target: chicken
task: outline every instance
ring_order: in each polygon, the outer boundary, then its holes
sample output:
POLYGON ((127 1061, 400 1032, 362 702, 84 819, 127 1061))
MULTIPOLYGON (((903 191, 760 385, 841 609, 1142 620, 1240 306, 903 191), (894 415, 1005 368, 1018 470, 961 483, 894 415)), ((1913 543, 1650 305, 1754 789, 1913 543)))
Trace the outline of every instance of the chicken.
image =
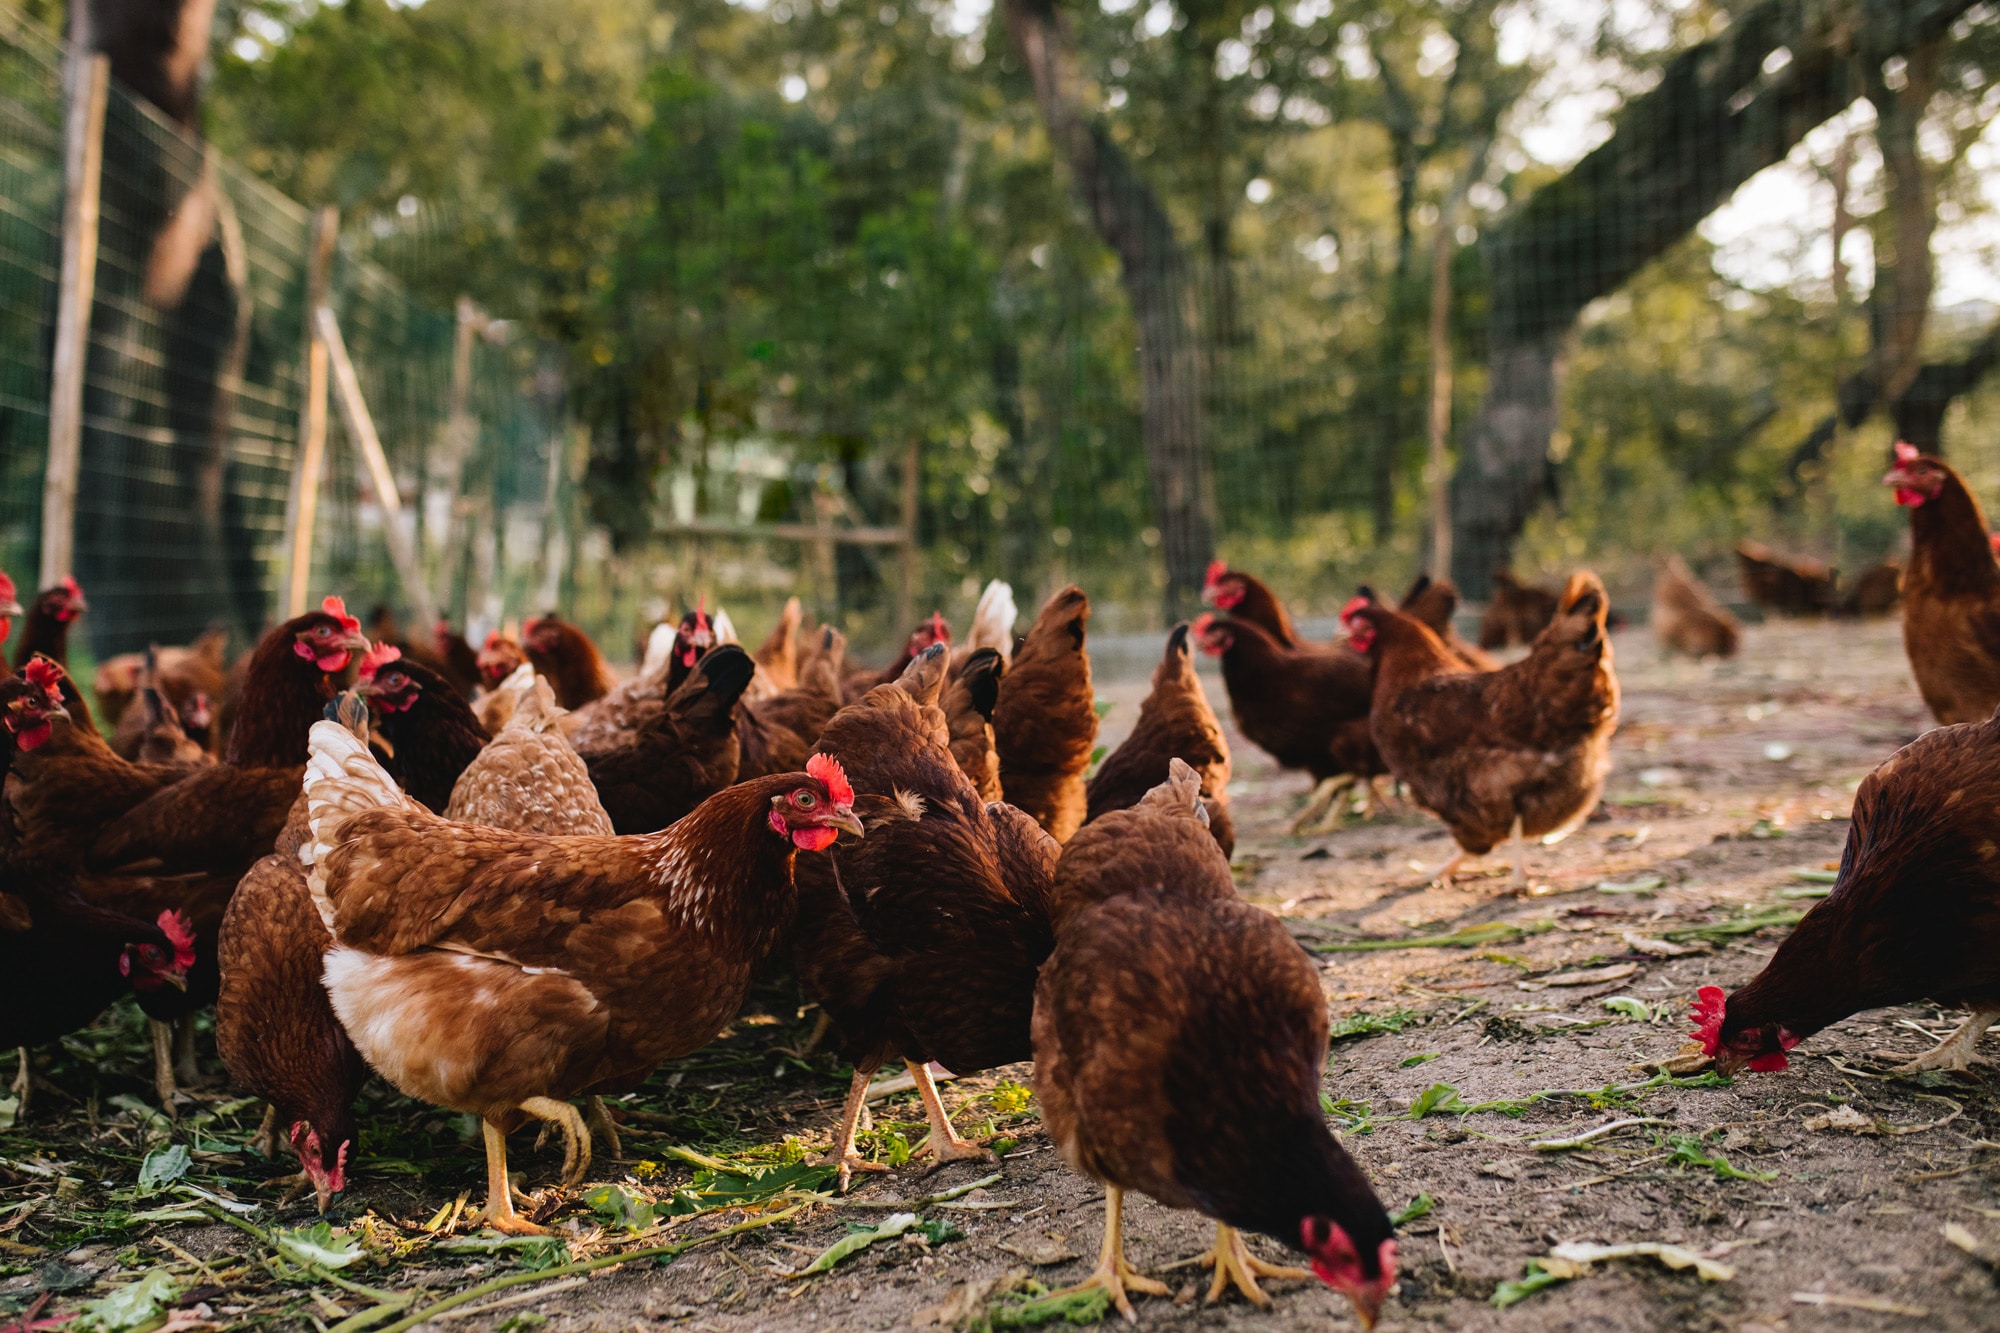
POLYGON ((18 600, 16 585, 10 576, 0 571, 0 645, 11 635, 14 620, 22 616, 24 612, 18 600))
POLYGON ((137 758, 140 740, 150 722, 150 715, 138 699, 139 690, 150 681, 176 710, 182 730, 205 749, 219 751, 220 734, 215 725, 217 707, 227 688, 227 630, 211 629, 189 646, 167 646, 116 656, 100 664, 92 681, 100 715, 115 724, 111 742, 113 750, 125 758, 137 758))
POLYGON ((1105 758, 1087 786, 1088 804, 1086 823, 1093 822, 1112 811, 1131 807, 1167 778, 1171 762, 1177 759, 1191 766, 1198 775, 1210 830, 1226 857, 1233 854, 1234 836, 1226 791, 1231 771, 1230 750, 1192 662, 1188 626, 1182 623, 1169 634, 1163 660, 1153 674, 1151 687, 1129 736, 1105 758))
POLYGON ((948 646, 953 642, 951 632, 940 612, 934 611, 928 619, 911 632, 898 658, 880 672, 863 669, 847 671, 843 678, 843 701, 851 703, 877 685, 891 683, 898 679, 911 661, 933 644, 942 643, 948 646))
POLYGON ((1838 608, 1840 614, 1851 617, 1869 618, 1887 615, 1897 607, 1901 597, 1902 564, 1892 559, 1867 567, 1842 593, 1838 608))
POLYGON ((797 688, 801 682, 797 637, 802 618, 802 606, 798 597, 790 597, 784 605, 779 620, 765 640, 752 654, 758 668, 757 679, 768 682, 770 692, 775 693, 797 688))
POLYGON ((456 781, 488 741, 488 734, 459 692, 438 672, 406 658, 393 646, 375 645, 361 661, 355 690, 372 710, 385 766, 408 794, 434 812, 441 812, 449 801, 456 781))
POLYGON ((1273 641, 1287 649, 1300 646, 1301 639, 1288 612, 1272 590, 1256 577, 1239 570, 1231 570, 1224 561, 1216 560, 1208 568, 1203 593, 1204 603, 1226 613, 1232 621, 1251 623, 1264 630, 1273 641))
POLYGON ((1328 1058, 1328 1017, 1317 968, 1278 920, 1236 898, 1227 861, 1207 827, 1197 773, 1175 759, 1168 778, 1138 803, 1087 825, 1065 849, 1056 877, 1056 947, 1040 971, 1033 1014, 1036 1099, 1053 1142, 1068 1165, 1105 1185, 1107 1221, 1098 1268, 1082 1287, 1105 1289, 1128 1320, 1134 1317, 1126 1288, 1165 1296, 1167 1285, 1137 1275, 1124 1259, 1121 1227, 1123 1192, 1137 1189, 1169 1207, 1199 1211, 1217 1221, 1215 1244, 1203 1260, 1216 1270, 1206 1298, 1215 1303, 1232 1284, 1257 1305, 1270 1304, 1257 1278, 1309 1278, 1307 1271, 1268 1265, 1251 1255, 1240 1232, 1256 1230, 1306 1254, 1319 1278, 1351 1300, 1364 1327, 1371 1327, 1395 1278, 1396 1245, 1390 1220, 1363 1173, 1327 1128, 1320 1106, 1320 1079, 1328 1058))
POLYGON ((616 682, 612 672, 595 645, 583 631, 552 614, 527 620, 523 626, 522 649, 540 674, 550 679, 560 705, 572 711, 609 693, 616 682))
POLYGON ((1341 796, 1357 784, 1366 792, 1375 777, 1387 772, 1368 727, 1373 675, 1368 662, 1346 644, 1285 646, 1254 622, 1203 615, 1195 621, 1191 633, 1203 652, 1221 659, 1225 686, 1239 730, 1283 767, 1306 771, 1314 780, 1314 790, 1290 827, 1294 835, 1327 830, 1339 824, 1341 796))
POLYGON ((703 655, 717 644, 704 604, 687 614, 677 626, 656 625, 638 674, 598 698, 575 709, 562 722, 572 742, 580 748, 601 750, 630 740, 661 714, 668 695, 677 690, 703 655), (663 640, 660 652, 654 652, 654 639, 663 640))
POLYGON ((1669 553, 1659 560, 1653 592, 1651 618, 1653 631, 1663 650, 1698 658, 1735 656, 1741 635, 1737 621, 1719 603, 1677 553, 1669 553))
POLYGON ((2000 804, 2000 720, 1935 728, 1896 752, 1860 783, 1836 883, 1787 937, 1757 976, 1725 999, 1719 987, 1703 987, 1697 1008, 1697 1039, 1722 1072, 1783 1070, 1786 1050, 1855 1012, 1926 999, 1971 1010, 1969 1019, 1935 1048, 1903 1067, 1902 1072, 1967 1068, 1981 1034, 2000 1018, 2000 879, 1993 856, 1993 812, 2000 804))
POLYGON ((642 731, 601 748, 578 746, 606 811, 620 833, 637 834, 661 830, 737 779, 741 757, 733 710, 756 668, 741 647, 731 646, 710 651, 642 731))
POLYGON ((141 688, 138 702, 146 723, 139 736, 133 757, 137 763, 194 766, 215 762, 204 745, 192 738, 183 727, 180 718, 157 688, 149 684, 141 688))
POLYGON ((841 831, 861 833, 838 764, 818 757, 807 773, 780 774, 723 790, 664 832, 638 837, 549 837, 498 831, 436 818, 409 803, 359 740, 336 723, 315 725, 305 791, 310 805, 309 887, 335 941, 323 974, 336 1013, 370 1065, 409 1096, 482 1119, 488 1163, 486 1224, 507 1233, 539 1230, 514 1211, 506 1167, 505 1134, 531 1116, 559 1127, 566 1141, 565 1180, 574 1184, 589 1166, 589 1131, 564 1099, 642 1077, 660 1062, 703 1046, 739 1011, 756 966, 786 930, 795 909, 794 854, 827 849, 841 831))
POLYGON ((981 800, 990 803, 1003 799, 1000 764, 991 721, 997 703, 999 684, 1007 667, 1005 657, 997 647, 981 647, 956 658, 939 702, 947 722, 950 752, 961 771, 971 781, 981 800))
POLYGON ((1521 582, 1510 570, 1502 569, 1493 574, 1493 595, 1482 617, 1478 635, 1478 647, 1489 651, 1515 644, 1531 644, 1555 616, 1560 599, 1555 591, 1536 585, 1521 582))
POLYGON ((1919 690, 1938 723, 1984 722, 2000 703, 2000 561, 1996 560, 1982 508, 1958 475, 1946 462, 1898 443, 1895 466, 1883 480, 1894 488, 1896 503, 1911 510, 1911 553, 1903 578, 1903 643, 1919 690))
POLYGON ((981 649, 993 649, 998 655, 1003 669, 1010 664, 1015 641, 1014 628, 1018 613, 1011 585, 995 578, 987 584, 976 606, 972 623, 963 646, 963 652, 955 656, 953 664, 955 671, 981 649))
POLYGON ((77 725, 17 766, 6 792, 17 832, 27 853, 83 872, 77 890, 95 904, 149 920, 168 908, 183 913, 194 930, 197 958, 184 992, 141 995, 141 1006, 152 1020, 157 1082, 163 1101, 171 1107, 177 1064, 182 1078, 193 1075, 193 1012, 214 1001, 219 987, 215 941, 230 896, 250 866, 271 849, 289 812, 303 768, 307 732, 333 694, 328 674, 342 672, 367 643, 337 598, 327 598, 320 609, 282 624, 263 636, 247 669, 238 713, 223 763, 187 769, 122 761, 100 738, 77 725), (169 1053, 170 1023, 181 1023, 177 1053, 169 1053))
POLYGON ((822 656, 807 663, 797 688, 753 698, 748 689, 735 709, 735 725, 740 747, 739 781, 777 772, 797 771, 814 747, 824 727, 842 706, 837 656, 822 656))
POLYGON ((475 757, 458 778, 443 813, 448 820, 519 832, 552 836, 577 834, 608 835, 616 831, 591 781, 587 766, 561 729, 562 712, 546 679, 529 675, 526 692, 506 727, 475 757))
POLYGON ((820 739, 820 754, 837 759, 856 785, 852 803, 869 831, 863 840, 799 867, 799 916, 794 938, 794 958, 802 986, 827 1012, 856 1072, 829 1159, 840 1166, 843 1188, 854 1169, 872 1169, 853 1152, 853 1135, 870 1077, 892 1055, 905 1061, 921 1095, 931 1127, 929 1147, 937 1161, 988 1156, 953 1130, 926 1065, 934 1059, 955 1072, 968 1073, 1027 1058, 1035 972, 1051 946, 1047 896, 1056 855, 1054 844, 1024 813, 1004 804, 985 805, 951 756, 946 720, 937 705, 947 675, 949 648, 938 642, 916 657, 896 683, 877 687, 834 717, 820 739), (1014 853, 1003 863, 1003 840, 1014 853))
POLYGON ((468 700, 478 688, 483 679, 478 660, 478 655, 464 635, 455 630, 446 618, 439 616, 432 628, 432 650, 440 664, 438 671, 468 700))
POLYGON ((1503 838, 1513 838, 1515 887, 1526 887, 1525 838, 1565 836, 1594 809, 1610 767, 1609 740, 1618 719, 1619 689, 1605 626, 1609 597, 1595 574, 1583 570, 1570 577, 1555 617, 1521 660, 1494 672, 1468 672, 1428 627, 1377 602, 1365 590, 1342 613, 1352 641, 1376 666, 1370 725, 1379 753, 1420 804, 1442 818, 1461 849, 1436 874, 1444 880, 1468 857, 1483 855, 1503 838))
POLYGON ((89 608, 81 588, 73 576, 65 575, 58 583, 42 591, 28 610, 21 638, 16 646, 14 662, 17 669, 26 665, 38 652, 59 664, 65 664, 68 635, 73 622, 89 608))
POLYGON ((1835 582, 1834 571, 1822 561, 1806 558, 1786 558, 1761 543, 1745 539, 1737 544, 1736 551, 1742 583, 1750 601, 1788 616, 1807 616, 1825 613, 1833 608, 1835 582))
POLYGON ((1060 844, 1083 823, 1088 808, 1084 779, 1094 746, 1098 724, 1085 636, 1091 606, 1085 594, 1073 584, 1054 594, 1016 650, 1000 683, 992 719, 1005 801, 1027 813, 1060 844))
MULTIPOLYGON (((313 1189, 321 1214, 346 1187, 346 1172, 360 1142, 352 1105, 367 1074, 360 1056, 335 1014, 321 977, 332 938, 315 908, 299 853, 309 835, 308 802, 301 790, 272 851, 255 863, 240 881, 222 921, 217 948, 220 976, 215 1019, 217 1049, 234 1085, 270 1104, 257 1144, 267 1158, 275 1158, 277 1134, 281 1129, 300 1163, 300 1174, 288 1183, 313 1189)), ((367 742, 369 709, 358 694, 348 693, 328 708, 333 719, 367 742)))
POLYGON ((1399 604, 1399 609, 1432 629, 1459 660, 1473 670, 1495 670, 1501 664, 1485 650, 1464 639, 1454 627, 1454 618, 1459 602, 1459 594, 1454 584, 1448 579, 1434 580, 1427 574, 1420 574, 1399 604))

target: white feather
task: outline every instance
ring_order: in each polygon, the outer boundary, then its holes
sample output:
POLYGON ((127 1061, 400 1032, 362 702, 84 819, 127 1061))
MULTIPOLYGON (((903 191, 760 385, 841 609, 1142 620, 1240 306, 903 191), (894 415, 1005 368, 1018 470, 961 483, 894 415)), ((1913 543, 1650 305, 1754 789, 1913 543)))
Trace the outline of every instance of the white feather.
POLYGON ((740 644, 740 639, 732 621, 725 610, 718 607, 711 618, 711 625, 717 644, 740 644))
POLYGON ((677 632, 677 625, 663 621, 650 631, 639 674, 643 678, 649 679, 666 674, 672 648, 677 632))
POLYGON ((964 644, 964 652, 969 653, 985 647, 996 649, 1004 662, 1011 663, 1011 653, 1014 642, 1014 628, 1018 613, 1011 586, 1002 580, 994 579, 985 587, 975 611, 973 622, 964 644))

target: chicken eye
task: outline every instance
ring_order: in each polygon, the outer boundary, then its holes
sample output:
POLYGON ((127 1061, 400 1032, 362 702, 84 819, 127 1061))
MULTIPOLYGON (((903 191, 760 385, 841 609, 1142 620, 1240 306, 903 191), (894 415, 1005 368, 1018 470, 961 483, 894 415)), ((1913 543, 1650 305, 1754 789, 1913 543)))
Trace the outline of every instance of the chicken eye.
POLYGON ((812 792, 803 791, 797 794, 796 803, 800 808, 812 808, 816 802, 816 798, 812 792))

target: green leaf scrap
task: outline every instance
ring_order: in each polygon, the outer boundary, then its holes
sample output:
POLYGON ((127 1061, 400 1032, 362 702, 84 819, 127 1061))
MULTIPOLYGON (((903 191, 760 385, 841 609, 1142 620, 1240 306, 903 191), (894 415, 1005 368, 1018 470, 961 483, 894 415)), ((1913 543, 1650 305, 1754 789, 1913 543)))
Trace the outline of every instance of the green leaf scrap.
POLYGON ((165 1307, 178 1295, 178 1285, 172 1275, 163 1270, 152 1270, 133 1282, 120 1287, 101 1299, 84 1303, 77 1327, 102 1330, 106 1333, 122 1333, 147 1327, 163 1319, 165 1307))
POLYGON ((1519 1280, 1500 1282, 1489 1302, 1496 1308, 1504 1309, 1545 1288, 1562 1283, 1569 1278, 1546 1272, 1539 1262, 1531 1260, 1526 1266, 1524 1277, 1519 1280))
POLYGON ((582 1197, 584 1203, 609 1225, 623 1227, 630 1232, 636 1233, 651 1227, 654 1216, 654 1206, 648 1201, 616 1185, 602 1185, 587 1191, 582 1197))
POLYGON ((792 1278, 800 1278, 829 1271, 840 1263, 881 1240, 900 1236, 916 1225, 917 1219, 914 1213, 897 1213, 875 1226, 857 1228, 825 1250, 806 1266, 785 1275, 792 1278))
POLYGON ((191 1154, 184 1144, 175 1143, 165 1148, 149 1153, 145 1158, 139 1171, 137 1191, 141 1197, 161 1192, 185 1176, 191 1167, 191 1154))
POLYGON ((358 1239, 335 1233, 329 1222, 321 1221, 308 1228, 274 1231, 271 1237, 283 1257, 301 1265, 329 1270, 339 1270, 360 1261, 365 1255, 358 1239))
POLYGON ((1349 1015, 1332 1025, 1329 1039, 1334 1041, 1385 1032, 1396 1033, 1419 1020, 1417 1011, 1410 1009, 1398 1009, 1382 1014, 1372 1014, 1362 1010, 1349 1015))

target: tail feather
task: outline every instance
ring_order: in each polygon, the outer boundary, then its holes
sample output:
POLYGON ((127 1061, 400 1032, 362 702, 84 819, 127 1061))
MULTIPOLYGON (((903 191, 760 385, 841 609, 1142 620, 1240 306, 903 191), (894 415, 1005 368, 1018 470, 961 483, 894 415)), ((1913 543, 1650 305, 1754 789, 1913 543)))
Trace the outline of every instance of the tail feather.
POLYGON ((664 677, 668 670, 671 651, 679 628, 674 623, 662 622, 654 627, 649 633, 643 658, 639 671, 641 677, 650 679, 656 676, 664 677))
POLYGON ((338 844, 338 832, 350 817, 378 808, 404 809, 411 805, 391 776, 378 764, 367 744, 341 723, 323 720, 314 724, 309 735, 309 758, 303 783, 308 806, 309 835, 300 848, 300 862, 312 868, 309 883, 316 906, 329 930, 333 929, 333 908, 325 893, 324 860, 338 844))
POLYGON ((1018 611, 1010 584, 994 578, 984 589, 976 609, 972 625, 963 646, 967 652, 989 647, 999 652, 1003 663, 1010 660, 1014 641, 1014 627, 1018 617, 1018 611))
POLYGON ((711 627, 717 644, 740 644, 740 638, 732 620, 724 609, 718 606, 711 619, 711 627))

